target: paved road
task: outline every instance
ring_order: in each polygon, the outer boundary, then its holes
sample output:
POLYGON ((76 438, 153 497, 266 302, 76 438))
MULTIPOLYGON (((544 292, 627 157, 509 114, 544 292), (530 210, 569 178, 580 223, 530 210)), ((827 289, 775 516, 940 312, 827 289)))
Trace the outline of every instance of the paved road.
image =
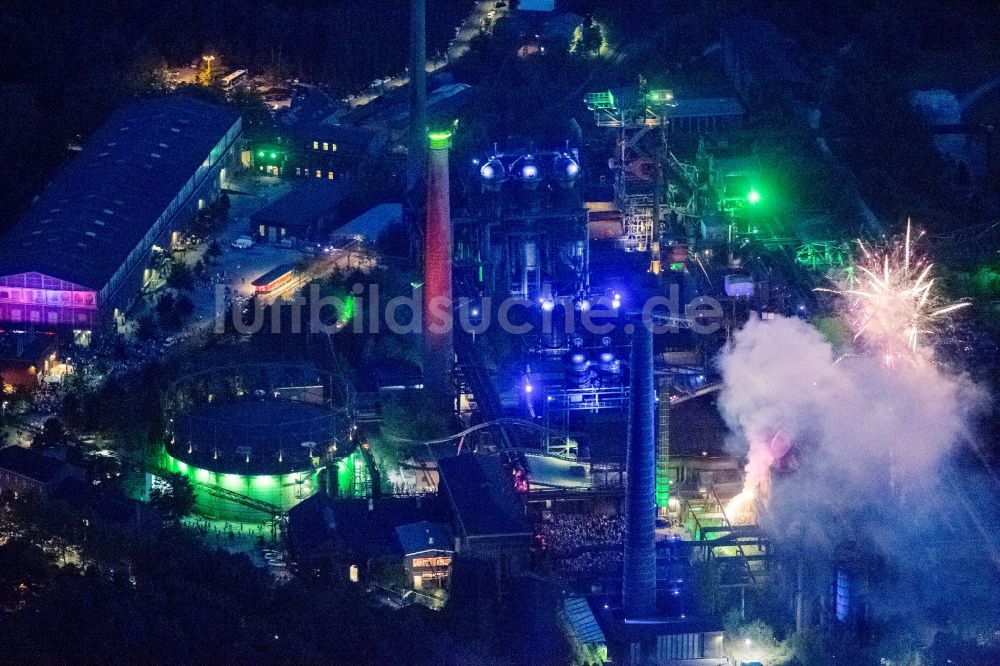
MULTIPOLYGON (((455 37, 450 43, 444 57, 428 59, 426 71, 432 73, 444 68, 454 59, 462 57, 469 50, 472 40, 482 32, 491 29, 494 22, 509 11, 508 7, 495 8, 495 0, 479 0, 472 11, 457 29, 455 37)), ((367 89, 349 100, 350 106, 355 107, 367 104, 389 91, 407 84, 409 80, 406 72, 391 77, 377 89, 367 89)))

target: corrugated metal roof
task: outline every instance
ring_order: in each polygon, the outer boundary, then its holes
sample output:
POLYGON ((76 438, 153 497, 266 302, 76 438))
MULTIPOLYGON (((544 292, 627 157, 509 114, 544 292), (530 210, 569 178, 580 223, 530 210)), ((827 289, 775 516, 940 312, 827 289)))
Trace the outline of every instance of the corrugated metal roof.
POLYGON ((587 601, 581 596, 571 594, 564 597, 563 608, 567 621, 580 644, 606 644, 606 639, 587 601))
POLYGON ((531 530, 509 483, 498 463, 497 457, 465 454, 438 460, 440 476, 458 516, 466 537, 500 536, 531 536, 531 530))
POLYGON ((36 271, 98 290, 103 287, 208 156, 212 149, 240 118, 232 111, 182 95, 139 101, 120 108, 93 136, 78 156, 62 169, 0 246, 0 275, 36 271))

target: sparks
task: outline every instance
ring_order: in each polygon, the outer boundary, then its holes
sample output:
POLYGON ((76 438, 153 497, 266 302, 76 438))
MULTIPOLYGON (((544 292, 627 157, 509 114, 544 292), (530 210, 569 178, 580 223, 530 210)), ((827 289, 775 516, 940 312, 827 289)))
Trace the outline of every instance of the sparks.
POLYGON ((969 304, 965 302, 944 304, 933 289, 935 280, 931 275, 933 264, 915 250, 910 220, 908 220, 904 239, 880 249, 858 240, 859 252, 855 285, 846 285, 841 289, 819 289, 840 294, 849 299, 849 309, 856 340, 860 339, 881 356, 886 366, 891 366, 899 357, 915 363, 919 356, 921 338, 934 331, 944 316, 969 304))

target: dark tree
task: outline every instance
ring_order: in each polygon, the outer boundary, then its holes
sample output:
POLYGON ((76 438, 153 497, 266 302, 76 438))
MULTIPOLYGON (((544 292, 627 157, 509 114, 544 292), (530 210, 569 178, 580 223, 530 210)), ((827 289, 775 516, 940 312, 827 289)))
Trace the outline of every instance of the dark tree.
POLYGON ((173 520, 178 521, 192 512, 196 498, 196 493, 188 478, 179 474, 171 474, 167 476, 168 489, 157 488, 151 491, 150 498, 150 504, 158 509, 167 517, 173 520))
POLYGON ((62 421, 54 416, 45 421, 41 430, 33 439, 31 447, 34 449, 44 450, 63 444, 67 441, 67 433, 62 421))
POLYGON ((175 289, 189 291, 194 288, 194 275, 191 267, 182 261, 175 261, 172 266, 169 274, 167 278, 167 285, 175 289))

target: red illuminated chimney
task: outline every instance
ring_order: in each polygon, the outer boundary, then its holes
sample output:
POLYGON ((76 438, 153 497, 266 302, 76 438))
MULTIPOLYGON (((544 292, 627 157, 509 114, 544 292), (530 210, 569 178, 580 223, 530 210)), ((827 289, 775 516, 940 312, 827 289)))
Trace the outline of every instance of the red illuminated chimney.
POLYGON ((441 397, 450 396, 453 353, 452 320, 452 232, 449 196, 449 164, 450 132, 429 132, 430 147, 427 176, 426 225, 424 256, 425 260, 423 294, 424 358, 424 385, 433 395, 441 397))

